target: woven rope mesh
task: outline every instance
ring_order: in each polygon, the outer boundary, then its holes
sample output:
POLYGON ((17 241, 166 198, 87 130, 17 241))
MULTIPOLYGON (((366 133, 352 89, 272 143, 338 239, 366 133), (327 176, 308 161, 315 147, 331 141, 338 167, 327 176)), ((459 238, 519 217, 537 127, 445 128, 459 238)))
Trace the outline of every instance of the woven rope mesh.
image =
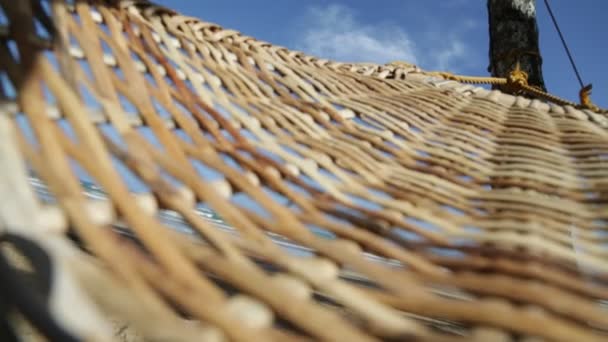
POLYGON ((35 241, 52 259, 50 314, 60 327, 84 341, 117 338, 111 322, 120 322, 136 332, 141 340, 202 341, 330 340, 341 341, 407 340, 538 341, 542 340, 605 341, 608 313, 601 303, 608 298, 608 204, 608 122, 603 115, 443 80, 405 63, 383 65, 346 64, 314 58, 142 1, 2 1, 0 56, 0 190, 2 231, 35 241))

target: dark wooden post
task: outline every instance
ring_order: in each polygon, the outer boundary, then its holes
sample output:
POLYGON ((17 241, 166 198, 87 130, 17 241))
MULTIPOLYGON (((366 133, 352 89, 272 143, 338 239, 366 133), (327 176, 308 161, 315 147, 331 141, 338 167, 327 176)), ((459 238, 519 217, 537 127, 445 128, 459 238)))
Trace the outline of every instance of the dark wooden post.
POLYGON ((518 60, 523 71, 527 72, 529 76, 528 83, 546 91, 542 73, 542 60, 539 48, 539 37, 536 19, 536 0, 487 0, 490 38, 490 47, 489 51, 490 61, 489 71, 493 77, 505 77, 515 68, 518 60))

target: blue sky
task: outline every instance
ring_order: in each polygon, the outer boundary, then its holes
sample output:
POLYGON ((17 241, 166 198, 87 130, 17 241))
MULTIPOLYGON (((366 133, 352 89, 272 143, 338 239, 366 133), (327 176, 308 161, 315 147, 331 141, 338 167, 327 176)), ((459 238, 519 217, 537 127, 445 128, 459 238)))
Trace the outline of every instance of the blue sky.
MULTIPOLYGON (((340 0, 332 1, 310 0, 305 1, 285 0, 223 0, 219 1, 157 0, 157 2, 191 16, 197 17, 269 42, 323 57, 343 61, 368 61, 382 63, 397 60, 414 62, 426 69, 443 70, 472 75, 487 75, 488 44, 486 0, 340 0)), ((606 61, 608 54, 606 14, 608 10, 608 0, 552 0, 551 4, 579 68, 584 82, 594 84, 593 99, 597 105, 608 108, 608 67, 606 61)), ((542 0, 537 0, 537 9, 545 80, 550 91, 568 99, 577 100, 579 86, 542 0)))

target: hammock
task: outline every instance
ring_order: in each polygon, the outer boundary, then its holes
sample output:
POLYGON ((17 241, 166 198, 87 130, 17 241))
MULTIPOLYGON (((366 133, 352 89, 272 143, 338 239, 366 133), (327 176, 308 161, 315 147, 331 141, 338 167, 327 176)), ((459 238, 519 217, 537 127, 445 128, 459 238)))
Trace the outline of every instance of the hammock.
POLYGON ((381 65, 339 63, 288 50, 144 1, 2 0, 0 59, 0 278, 0 339, 45 337, 51 340, 202 341, 374 341, 381 340, 462 341, 604 341, 608 327, 608 248, 608 119, 599 113, 506 94, 442 78, 405 63, 381 65))

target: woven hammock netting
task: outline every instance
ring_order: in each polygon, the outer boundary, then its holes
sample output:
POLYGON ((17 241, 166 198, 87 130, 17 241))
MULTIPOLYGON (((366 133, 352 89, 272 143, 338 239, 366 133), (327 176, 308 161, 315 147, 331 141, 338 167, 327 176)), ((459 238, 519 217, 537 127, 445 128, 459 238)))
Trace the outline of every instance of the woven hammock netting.
POLYGON ((413 65, 398 62, 385 65, 338 63, 279 47, 144 1, 66 1, 0 0, 0 256, 2 338, 101 341, 381 341, 606 341, 608 322, 608 122, 602 114, 506 94, 435 77, 413 65))

